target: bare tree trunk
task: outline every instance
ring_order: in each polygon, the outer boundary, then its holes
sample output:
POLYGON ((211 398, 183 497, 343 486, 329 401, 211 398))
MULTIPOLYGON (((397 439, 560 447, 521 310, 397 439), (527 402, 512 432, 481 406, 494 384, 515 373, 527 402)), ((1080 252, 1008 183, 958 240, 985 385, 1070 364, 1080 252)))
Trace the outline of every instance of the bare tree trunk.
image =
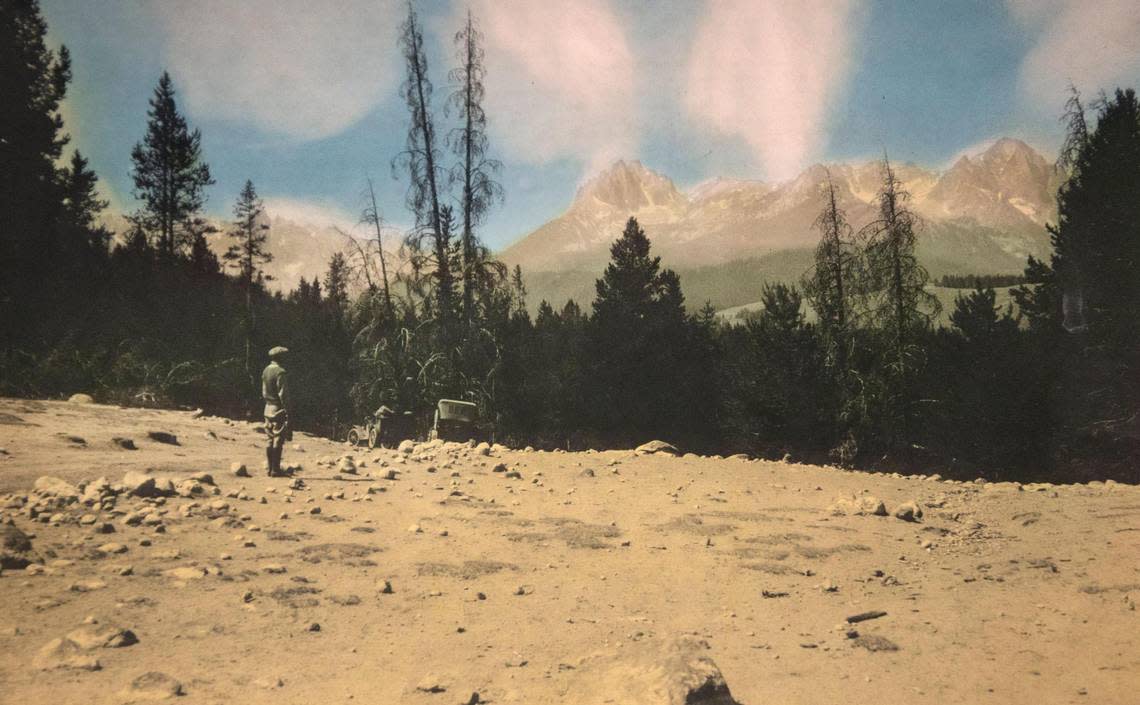
POLYGON ((382 233, 380 216, 376 200, 372 181, 368 178, 368 185, 372 211, 372 220, 375 228, 378 253, 380 261, 386 309, 391 317, 393 314, 393 309, 386 266, 386 259, 383 247, 382 233))

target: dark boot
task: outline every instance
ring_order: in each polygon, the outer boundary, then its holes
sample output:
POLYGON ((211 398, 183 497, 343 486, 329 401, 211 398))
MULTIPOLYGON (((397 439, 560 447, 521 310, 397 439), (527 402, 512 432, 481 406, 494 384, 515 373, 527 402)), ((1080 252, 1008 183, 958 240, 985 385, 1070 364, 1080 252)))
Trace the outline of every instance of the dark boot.
POLYGON ((275 449, 274 463, 275 461, 275 473, 279 476, 286 476, 282 468, 283 447, 279 447, 275 449))
POLYGON ((277 465, 276 460, 276 453, 274 447, 267 447, 266 451, 267 463, 267 473, 269 477, 274 477, 276 474, 276 469, 277 465))

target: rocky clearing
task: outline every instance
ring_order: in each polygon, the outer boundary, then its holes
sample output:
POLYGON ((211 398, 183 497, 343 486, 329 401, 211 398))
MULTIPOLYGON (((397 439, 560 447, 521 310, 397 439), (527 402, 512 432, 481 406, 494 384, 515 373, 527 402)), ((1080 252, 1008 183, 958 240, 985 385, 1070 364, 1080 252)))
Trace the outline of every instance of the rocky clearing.
POLYGON ((548 453, 451 444, 371 451, 298 434, 284 461, 299 466, 291 480, 264 477, 261 437, 253 425, 181 412, 133 410, 88 404, 0 400, 0 525, 4 540, 0 600, 0 703, 116 703, 161 699, 192 703, 682 703, 747 703, 1136 703, 1140 669, 1140 488, 1109 483, 1069 486, 960 483, 919 476, 873 475, 805 465, 629 452, 548 453))

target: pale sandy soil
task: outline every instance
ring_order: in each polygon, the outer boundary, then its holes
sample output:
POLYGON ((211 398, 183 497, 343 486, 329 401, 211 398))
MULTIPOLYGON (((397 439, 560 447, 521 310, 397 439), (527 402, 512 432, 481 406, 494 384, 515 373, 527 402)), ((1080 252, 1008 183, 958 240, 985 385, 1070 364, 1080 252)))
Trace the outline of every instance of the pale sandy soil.
POLYGON ((117 703, 129 699, 123 689, 143 672, 160 671, 182 683, 184 703, 375 703, 458 704, 478 700, 494 703, 604 702, 590 687, 581 660, 595 653, 626 654, 681 635, 699 636, 740 703, 1137 703, 1140 675, 1140 489, 1119 485, 1033 486, 965 484, 793 464, 611 452, 567 454, 497 450, 487 458, 462 445, 417 452, 402 463, 396 451, 359 449, 299 435, 285 455, 307 487, 287 495, 290 480, 263 477, 260 438, 252 426, 188 414, 62 403, 0 399, 0 513, 27 533, 46 571, 4 570, 0 583, 0 703, 117 703), (33 520, 16 506, 42 474, 76 483, 145 469, 174 480, 202 471, 212 473, 221 495, 153 501, 120 496, 111 511, 74 505, 52 524, 33 520), (138 644, 91 651, 101 670, 38 669, 35 655, 46 643, 80 629, 87 617, 137 634, 138 644), (912 499, 926 510, 918 524, 881 516, 833 516, 826 510, 837 498, 865 494, 883 499, 889 511, 912 499), (317 461, 353 452, 359 475, 345 475, 317 461), (126 526, 124 515, 143 507, 163 526, 126 526), (76 521, 87 512, 116 530, 99 535, 76 521), (177 434, 178 447, 147 440, 149 430, 177 434), (845 617, 872 609, 887 615, 850 626, 845 617), (897 651, 868 651, 869 636, 889 640, 897 651), (94 549, 108 542, 122 543, 127 552, 105 556, 94 549), (232 477, 233 461, 248 463, 253 478, 232 477), (416 689, 427 677, 447 689, 433 694, 416 689), (520 472, 520 479, 491 471, 498 462, 520 472), (138 450, 121 450, 112 437, 132 438, 138 450))

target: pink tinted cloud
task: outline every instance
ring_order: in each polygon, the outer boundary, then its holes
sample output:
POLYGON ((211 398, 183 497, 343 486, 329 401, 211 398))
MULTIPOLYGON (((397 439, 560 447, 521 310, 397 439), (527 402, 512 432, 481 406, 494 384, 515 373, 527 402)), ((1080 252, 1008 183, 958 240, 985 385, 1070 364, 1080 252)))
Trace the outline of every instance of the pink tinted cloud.
POLYGON ((853 0, 772 0, 760 3, 749 0, 723 0, 711 3, 694 39, 689 58, 685 103, 689 114, 696 122, 722 134, 741 138, 751 149, 769 179, 791 178, 825 146, 827 111, 840 95, 851 66, 850 51, 854 37, 853 0))

